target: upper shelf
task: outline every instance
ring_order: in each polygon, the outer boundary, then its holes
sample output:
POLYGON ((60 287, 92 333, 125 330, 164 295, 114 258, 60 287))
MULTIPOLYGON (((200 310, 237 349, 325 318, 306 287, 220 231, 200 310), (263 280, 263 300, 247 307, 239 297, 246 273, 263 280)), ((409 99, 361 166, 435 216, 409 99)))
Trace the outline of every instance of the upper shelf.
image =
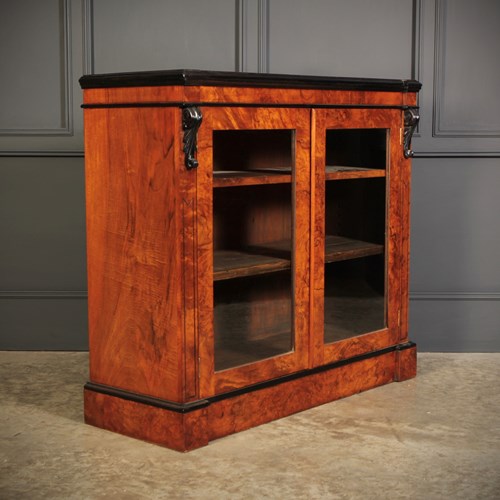
POLYGON ((291 183, 292 180, 291 169, 258 169, 254 170, 233 170, 213 171, 213 188, 223 187, 244 186, 270 184, 278 184, 291 183))
POLYGON ((326 166, 325 172, 325 176, 326 180, 334 180, 355 179, 364 178, 385 177, 386 173, 385 169, 367 168, 360 167, 340 166, 326 166))

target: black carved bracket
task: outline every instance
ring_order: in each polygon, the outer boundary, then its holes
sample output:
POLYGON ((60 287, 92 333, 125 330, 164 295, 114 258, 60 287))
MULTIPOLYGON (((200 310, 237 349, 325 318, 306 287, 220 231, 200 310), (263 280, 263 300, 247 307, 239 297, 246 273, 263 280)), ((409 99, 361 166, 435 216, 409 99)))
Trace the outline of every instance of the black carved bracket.
POLYGON ((187 169, 197 168, 198 162, 194 155, 197 149, 197 133, 202 121, 202 114, 200 109, 195 106, 183 108, 182 115, 182 126, 184 133, 183 141, 184 145, 183 150, 185 154, 185 165, 187 169))
POLYGON ((413 156, 413 152, 410 147, 413 134, 415 130, 418 125, 420 118, 418 108, 410 107, 404 110, 404 128, 403 149, 404 157, 409 158, 413 156))

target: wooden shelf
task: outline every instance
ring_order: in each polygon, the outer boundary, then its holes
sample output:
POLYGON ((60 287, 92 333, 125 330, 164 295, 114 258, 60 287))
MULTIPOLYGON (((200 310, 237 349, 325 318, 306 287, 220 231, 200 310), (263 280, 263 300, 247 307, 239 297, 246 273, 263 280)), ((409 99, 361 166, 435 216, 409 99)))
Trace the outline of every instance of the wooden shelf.
POLYGON ((213 171, 213 187, 216 188, 223 187, 244 186, 268 184, 276 184, 291 183, 292 180, 291 169, 260 169, 256 170, 235 170, 213 171))
POLYGON ((325 263, 329 263, 375 255, 382 254, 384 251, 384 245, 367 242, 339 236, 327 235, 325 238, 325 263))
MULTIPOLYGON (((213 277, 214 281, 271 273, 291 268, 291 244, 289 240, 283 240, 249 248, 244 250, 218 250, 214 252, 214 272, 213 277)), ((325 263, 329 263, 375 255, 382 254, 385 250, 383 245, 337 236, 327 235, 325 239, 325 263)))
POLYGON ((219 250, 214 252, 214 270, 213 277, 214 281, 264 274, 292 268, 291 267, 291 260, 272 256, 242 251, 230 250, 219 250))
POLYGON ((378 169, 358 167, 342 166, 326 166, 325 171, 325 176, 326 180, 338 180, 353 179, 366 178, 385 177, 386 173, 385 169, 378 169))

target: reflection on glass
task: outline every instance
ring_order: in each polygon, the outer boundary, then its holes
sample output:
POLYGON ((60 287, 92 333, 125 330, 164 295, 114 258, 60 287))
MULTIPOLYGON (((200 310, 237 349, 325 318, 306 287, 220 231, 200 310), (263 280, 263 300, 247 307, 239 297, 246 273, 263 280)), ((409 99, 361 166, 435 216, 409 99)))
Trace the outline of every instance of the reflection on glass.
POLYGON ((282 271, 276 273, 214 282, 214 321, 215 343, 215 369, 220 370, 257 361, 288 352, 292 349, 291 296, 291 271, 282 271))

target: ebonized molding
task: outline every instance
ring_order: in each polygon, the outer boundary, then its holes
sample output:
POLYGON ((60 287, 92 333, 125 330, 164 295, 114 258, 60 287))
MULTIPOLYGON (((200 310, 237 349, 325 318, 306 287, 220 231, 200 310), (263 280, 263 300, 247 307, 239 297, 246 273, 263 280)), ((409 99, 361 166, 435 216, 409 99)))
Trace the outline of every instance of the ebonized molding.
POLYGON ((259 383, 239 389, 216 395, 208 398, 187 403, 179 403, 139 394, 117 388, 91 382, 85 383, 85 389, 96 392, 120 398, 165 409, 180 413, 188 413, 205 407, 215 402, 220 401, 238 396, 251 392, 271 387, 300 378, 327 371, 347 365, 383 355, 391 352, 404 350, 413 348, 417 345, 413 342, 408 342, 364 354, 307 370, 290 374, 285 376, 259 383))
POLYGON ((335 90, 383 91, 392 92, 416 92, 421 88, 421 84, 415 80, 353 78, 259 73, 226 72, 180 69, 182 70, 168 70, 122 73, 114 73, 82 76, 79 81, 82 89, 95 88, 132 87, 139 86, 167 86, 171 85, 194 86, 260 87, 269 88, 291 88, 335 90))

